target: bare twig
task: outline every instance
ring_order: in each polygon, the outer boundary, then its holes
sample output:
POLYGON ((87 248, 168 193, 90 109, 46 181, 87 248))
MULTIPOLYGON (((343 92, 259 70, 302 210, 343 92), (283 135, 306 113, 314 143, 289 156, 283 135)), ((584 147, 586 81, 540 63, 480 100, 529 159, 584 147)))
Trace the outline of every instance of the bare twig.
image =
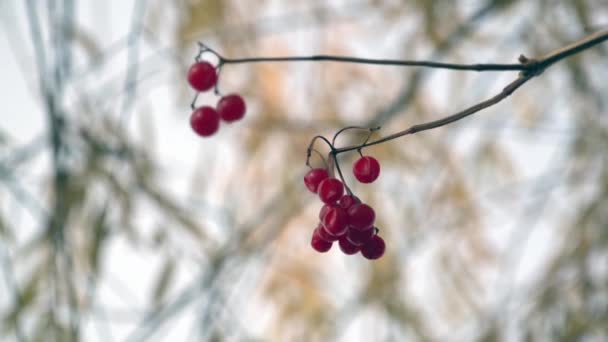
MULTIPOLYGON (((530 59, 521 54, 519 59, 520 64, 467 64, 445 63, 421 60, 405 60, 373 59, 345 56, 323 55, 275 57, 228 58, 223 56, 203 43, 199 43, 200 49, 198 57, 202 54, 208 52, 214 54, 219 60, 218 68, 225 64, 253 63, 266 62, 302 62, 325 61, 363 64, 437 68, 442 69, 477 71, 520 71, 520 76, 508 85, 498 94, 490 98, 461 111, 438 120, 416 125, 404 130, 374 141, 352 146, 337 148, 333 144, 330 144, 332 156, 345 152, 355 150, 389 141, 407 135, 443 126, 455 122, 496 104, 507 97, 533 77, 539 75, 547 68, 557 62, 608 40, 608 30, 603 30, 592 34, 578 41, 549 53, 537 59, 530 59)), ((316 136, 309 146, 307 153, 307 166, 311 147, 315 140, 320 137, 316 136)))
POLYGON ((438 120, 412 126, 405 130, 392 134, 380 139, 362 144, 335 149, 335 153, 337 154, 360 149, 382 143, 407 135, 443 126, 457 121, 498 103, 513 93, 517 89, 531 79, 533 75, 522 75, 509 84, 498 94, 489 99, 483 101, 457 113, 451 115, 438 120))
POLYGON ((519 71, 527 69, 523 64, 497 64, 493 63, 487 64, 469 64, 447 63, 422 60, 403 60, 363 58, 347 56, 325 55, 297 56, 267 57, 233 58, 228 58, 223 56, 216 51, 204 44, 199 42, 200 51, 199 56, 203 53, 207 52, 211 53, 217 57, 219 61, 219 66, 226 64, 261 63, 262 62, 331 62, 350 63, 374 65, 391 66, 422 67, 457 70, 480 71, 519 71))
POLYGON ((226 64, 252 63, 265 62, 300 62, 305 61, 312 62, 327 61, 331 62, 352 63, 391 66, 423 67, 444 69, 457 70, 480 71, 516 71, 526 69, 520 64, 469 64, 447 63, 418 60, 404 60, 376 59, 327 55, 313 55, 311 56, 279 57, 260 57, 232 59, 219 56, 221 63, 226 64))
POLYGON ((329 62, 352 63, 374 65, 393 66, 422 67, 455 70, 476 71, 531 71, 539 69, 539 64, 546 67, 558 61, 605 41, 608 37, 608 30, 602 30, 590 35, 579 41, 554 51, 535 61, 530 63, 503 64, 499 63, 485 63, 469 64, 447 63, 423 60, 403 60, 363 58, 347 56, 327 55, 293 56, 267 57, 232 58, 224 57, 216 51, 202 43, 199 43, 200 49, 199 56, 206 51, 213 54, 219 59, 219 66, 226 64, 236 64, 270 62, 329 62))
POLYGON ((524 56, 520 56, 520 61, 524 67, 518 78, 509 84, 498 94, 489 99, 485 100, 466 109, 438 120, 412 126, 407 129, 374 141, 358 145, 343 147, 335 150, 336 154, 355 150, 385 142, 407 135, 443 126, 452 123, 496 104, 512 94, 516 90, 533 77, 539 75, 546 69, 557 62, 608 40, 608 30, 603 30, 590 35, 576 42, 553 51, 538 59, 530 59, 524 56))
POLYGON ((143 28, 142 20, 141 17, 145 10, 146 2, 141 0, 135 1, 132 13, 131 26, 128 37, 127 62, 127 69, 125 80, 124 91, 125 95, 123 99, 121 114, 124 123, 127 123, 130 116, 130 109, 137 94, 137 82, 136 82, 139 71, 139 67, 140 63, 136 63, 139 57, 140 38, 143 28))

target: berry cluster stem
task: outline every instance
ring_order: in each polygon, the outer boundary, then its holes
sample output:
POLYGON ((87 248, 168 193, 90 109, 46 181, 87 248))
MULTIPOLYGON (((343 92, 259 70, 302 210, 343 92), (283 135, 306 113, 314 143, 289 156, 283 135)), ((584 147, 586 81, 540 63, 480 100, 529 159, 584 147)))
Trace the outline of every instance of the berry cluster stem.
POLYGON ((348 56, 328 55, 293 56, 264 57, 228 58, 223 56, 211 48, 204 44, 199 42, 200 51, 197 59, 205 52, 213 53, 219 60, 218 67, 225 64, 235 64, 269 62, 321 62, 326 61, 331 62, 350 63, 387 66, 422 67, 453 70, 488 72, 521 71, 525 73, 534 72, 540 69, 544 69, 552 64, 603 42, 608 39, 608 29, 604 29, 591 34, 573 43, 553 51, 537 59, 530 63, 525 63, 520 59, 520 63, 478 63, 474 64, 448 63, 424 60, 405 60, 364 58, 348 56))
POLYGON ((509 84, 498 94, 486 100, 476 104, 464 110, 440 119, 412 126, 407 129, 403 130, 373 141, 361 144, 339 148, 335 150, 336 154, 357 150, 389 141, 411 134, 440 127, 454 122, 476 113, 497 103, 510 96, 513 92, 524 84, 535 75, 529 74, 531 75, 521 75, 515 80, 509 84))
POLYGON ((337 159, 337 154, 334 152, 337 150, 333 149, 329 154, 333 161, 337 171, 340 179, 344 185, 348 195, 352 195, 352 191, 351 190, 348 186, 343 176, 339 163, 337 159))
MULTIPOLYGON (((337 155, 343 153, 390 141, 407 135, 448 125, 496 104, 502 101, 527 82, 534 77, 539 75, 552 65, 564 59, 602 43, 608 39, 608 28, 589 35, 573 43, 555 50, 539 58, 533 59, 520 55, 518 64, 499 64, 495 63, 475 64, 467 64, 447 63, 422 60, 407 60, 375 59, 346 56, 324 55, 298 56, 268 57, 226 58, 204 44, 199 43, 200 50, 197 59, 205 52, 213 53, 218 59, 218 69, 225 64, 234 64, 268 62, 317 62, 322 61, 390 66, 421 67, 456 70, 475 71, 519 71, 520 76, 503 88, 501 92, 492 97, 456 113, 437 120, 415 125, 403 130, 373 141, 369 142, 369 136, 362 144, 338 148, 334 147, 336 137, 346 129, 361 129, 361 127, 347 127, 340 130, 335 134, 332 142, 321 136, 315 136, 308 147, 306 165, 309 165, 309 159, 311 155, 314 142, 318 139, 324 140, 329 146, 331 150, 329 157, 335 164, 341 177, 338 163, 336 159, 337 155)), ((370 136, 372 131, 379 128, 363 128, 370 130, 370 136)))
POLYGON ((308 56, 295 56, 273 57, 229 58, 220 57, 224 64, 237 64, 248 63, 271 62, 321 62, 325 61, 332 62, 350 63, 374 65, 393 66, 422 67, 457 70, 480 71, 519 71, 527 69, 521 64, 497 64, 493 63, 471 64, 446 63, 422 60, 400 60, 363 58, 346 56, 326 55, 312 55, 308 56))

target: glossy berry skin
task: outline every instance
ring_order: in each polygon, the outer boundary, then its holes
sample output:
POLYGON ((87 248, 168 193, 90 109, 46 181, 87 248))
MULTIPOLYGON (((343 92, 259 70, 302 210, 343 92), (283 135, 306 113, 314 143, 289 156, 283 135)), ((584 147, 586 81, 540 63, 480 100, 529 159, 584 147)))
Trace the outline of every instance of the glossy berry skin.
POLYGON ((375 220, 375 213, 373 209, 366 204, 362 203, 360 204, 356 204, 350 207, 347 212, 349 217, 349 222, 350 226, 354 229, 360 230, 364 230, 368 229, 372 227, 375 220))
POLYGON ((346 238, 353 244, 359 246, 363 245, 373 237, 375 233, 375 229, 376 228, 372 227, 364 230, 352 229, 354 228, 349 228, 346 234, 346 238))
POLYGON ((323 221, 323 218, 328 211, 331 207, 335 207, 337 205, 333 204, 324 204, 319 213, 319 220, 323 221))
POLYGON ((215 69, 212 64, 202 61, 194 64, 189 69, 187 78, 190 85, 196 90, 201 92, 206 91, 210 89, 216 84, 217 80, 217 74, 215 69))
POLYGON ((335 178, 327 178, 320 183, 317 190, 321 201, 328 204, 332 204, 339 200, 342 196, 344 192, 344 187, 341 181, 335 178))
POLYGON ((242 97, 236 94, 231 94, 221 98, 218 102, 216 109, 222 120, 226 122, 232 122, 237 121, 243 118, 245 114, 246 110, 246 106, 244 101, 242 97))
POLYGON ((341 250, 344 254, 350 255, 355 254, 360 251, 360 246, 355 245, 350 242, 346 237, 347 236, 343 236, 339 241, 339 246, 341 250))
POLYGON ((345 195, 338 201, 339 206, 346 210, 352 206, 352 205, 361 203, 361 202, 358 197, 357 197, 353 195, 345 195))
POLYGON ((378 235, 374 235, 368 242, 361 247, 361 254, 366 258, 372 260, 380 258, 384 254, 385 250, 385 243, 383 239, 378 235))
POLYGON ((325 230, 328 233, 335 236, 341 236, 345 234, 348 228, 349 218, 345 210, 339 207, 331 207, 324 216, 322 220, 322 223, 325 230))
POLYGON ((363 156, 356 161, 353 165, 353 173, 355 177, 359 182, 364 183, 371 183, 377 179, 380 173, 380 165, 378 161, 374 158, 369 156, 363 156))
POLYGON ((323 239, 319 234, 319 228, 317 228, 313 233, 311 241, 311 244, 312 248, 316 250, 317 252, 324 253, 330 250, 333 242, 329 242, 323 239))
POLYGON ((304 182, 309 191, 313 193, 317 193, 318 186, 321 182, 329 177, 327 170, 322 168, 315 168, 308 171, 304 177, 304 182))
POLYGON ((215 110, 211 107, 207 106, 202 107, 198 108, 191 114, 190 123, 192 128, 197 134, 201 136, 206 137, 213 135, 218 130, 220 121, 219 116, 215 110))
POLYGON ((332 235, 333 234, 328 233, 321 223, 319 224, 317 228, 319 236, 326 241, 330 242, 337 241, 340 237, 332 235))

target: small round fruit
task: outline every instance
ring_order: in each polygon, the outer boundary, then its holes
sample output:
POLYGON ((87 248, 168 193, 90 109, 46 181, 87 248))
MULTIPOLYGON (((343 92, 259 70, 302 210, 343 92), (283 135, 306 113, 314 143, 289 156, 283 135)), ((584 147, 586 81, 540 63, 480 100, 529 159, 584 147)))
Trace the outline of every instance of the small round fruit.
POLYGON ((216 84, 217 80, 217 74, 215 69, 212 64, 202 61, 196 63, 191 66, 188 72, 188 81, 192 87, 196 90, 201 92, 206 91, 210 89, 216 84))
POLYGON ((357 197, 353 195, 344 195, 339 201, 339 206, 346 210, 352 206, 352 205, 361 203, 360 199, 357 197))
POLYGON ((360 251, 360 246, 355 245, 350 242, 346 237, 347 236, 343 236, 339 241, 339 246, 341 250, 344 254, 350 255, 355 254, 360 251))
POLYGON ((349 223, 352 228, 359 230, 364 230, 368 229, 372 227, 375 220, 375 212, 371 207, 363 203, 359 203, 361 204, 356 204, 350 207, 347 211, 349 218, 349 223))
POLYGON ((313 193, 317 193, 318 185, 324 180, 329 177, 327 170, 322 168, 314 168, 307 172, 304 178, 304 182, 309 191, 313 193))
POLYGON ((329 242, 325 240, 321 237, 319 233, 319 229, 317 227, 313 233, 311 241, 311 245, 313 249, 314 249, 318 252, 323 253, 329 251, 332 245, 332 242, 329 242))
POLYGON ((317 191, 322 202, 329 204, 335 203, 337 201, 341 198, 344 192, 344 187, 341 181, 335 178, 327 178, 321 182, 318 187, 317 191))
POLYGON ((346 236, 351 243, 355 245, 359 246, 363 245, 374 236, 375 232, 374 226, 370 228, 364 230, 352 229, 354 228, 349 228, 346 234, 346 236))
POLYGON ((206 137, 213 135, 218 130, 219 126, 219 116, 215 110, 211 107, 207 106, 202 107, 198 108, 191 114, 190 123, 192 128, 197 134, 201 136, 206 137))
POLYGON ((336 236, 341 236, 345 234, 348 228, 348 224, 349 220, 347 213, 342 208, 338 207, 331 207, 324 216, 322 220, 322 223, 327 233, 336 236))
POLYGON ((333 204, 324 204, 319 213, 319 219, 322 221, 325 215, 331 207, 335 207, 337 205, 333 204))
POLYGON ((243 118, 245 114, 246 110, 246 106, 244 101, 242 97, 236 94, 231 94, 221 98, 218 103, 216 109, 222 120, 228 122, 232 122, 237 121, 243 118))
POLYGON ((356 161, 353 165, 353 173, 356 179, 362 183, 371 183, 377 179, 380 173, 380 165, 378 161, 374 158, 369 156, 363 156, 356 161))
POLYGON ((332 235, 333 234, 328 233, 321 223, 320 223, 317 228, 318 230, 318 235, 326 241, 330 242, 337 241, 340 237, 332 235))
POLYGON ((385 250, 385 243, 383 239, 378 235, 374 235, 370 240, 361 247, 361 254, 366 258, 372 260, 380 258, 384 254, 385 250))

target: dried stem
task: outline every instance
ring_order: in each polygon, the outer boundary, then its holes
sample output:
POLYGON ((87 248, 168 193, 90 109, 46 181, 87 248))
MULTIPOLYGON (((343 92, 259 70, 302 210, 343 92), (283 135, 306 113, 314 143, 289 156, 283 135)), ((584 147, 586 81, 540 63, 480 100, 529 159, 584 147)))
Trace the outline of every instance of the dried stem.
POLYGON ((407 135, 443 126, 452 123, 489 107, 501 101, 513 93, 517 89, 533 77, 532 75, 522 75, 508 85, 498 94, 491 98, 474 105, 464 110, 441 119, 421 124, 414 125, 407 129, 387 136, 383 138, 370 142, 336 149, 334 153, 338 154, 354 150, 359 150, 366 147, 386 142, 407 135))
POLYGON ((200 50, 196 57, 197 61, 203 53, 209 52, 218 58, 218 69, 227 64, 270 62, 314 62, 325 61, 334 62, 415 67, 423 67, 456 70, 479 71, 520 71, 519 77, 503 88, 501 92, 490 98, 461 111, 437 120, 415 125, 377 140, 369 142, 369 137, 361 144, 339 148, 335 148, 335 140, 339 134, 348 129, 366 129, 372 132, 378 128, 366 128, 350 126, 339 130, 334 136, 332 142, 321 136, 314 136, 307 150, 306 166, 308 165, 314 143, 318 139, 324 140, 330 147, 329 159, 330 163, 334 162, 340 178, 344 181, 337 159, 338 154, 364 148, 386 142, 411 134, 440 127, 455 122, 498 103, 506 98, 532 78, 539 75, 546 69, 557 62, 608 40, 608 30, 604 29, 589 35, 578 41, 553 51, 537 59, 531 59, 521 55, 519 59, 520 64, 464 64, 448 63, 420 60, 405 60, 373 59, 345 56, 323 55, 275 57, 226 58, 204 44, 199 43, 200 50))
POLYGON ((336 149, 335 153, 338 154, 382 143, 407 135, 423 131, 440 127, 454 122, 464 118, 496 104, 512 94, 516 90, 532 78, 540 74, 546 69, 557 62, 608 40, 608 30, 603 30, 592 34, 580 40, 565 47, 560 48, 538 59, 529 59, 523 55, 519 57, 523 68, 518 78, 506 86, 501 92, 489 99, 483 101, 461 111, 438 120, 412 126, 404 130, 374 141, 352 146, 345 147, 336 149))
POLYGON ((480 63, 472 64, 450 63, 439 62, 423 60, 404 60, 363 58, 348 56, 326 55, 294 56, 264 57, 232 58, 228 58, 223 56, 203 43, 199 43, 200 51, 196 57, 197 61, 203 53, 208 52, 216 56, 219 59, 218 68, 225 64, 261 63, 266 62, 334 62, 389 66, 422 67, 453 70, 476 71, 524 71, 537 70, 540 63, 545 68, 558 61, 594 46, 604 41, 608 38, 608 30, 601 30, 567 46, 563 47, 544 56, 531 63, 480 63))

